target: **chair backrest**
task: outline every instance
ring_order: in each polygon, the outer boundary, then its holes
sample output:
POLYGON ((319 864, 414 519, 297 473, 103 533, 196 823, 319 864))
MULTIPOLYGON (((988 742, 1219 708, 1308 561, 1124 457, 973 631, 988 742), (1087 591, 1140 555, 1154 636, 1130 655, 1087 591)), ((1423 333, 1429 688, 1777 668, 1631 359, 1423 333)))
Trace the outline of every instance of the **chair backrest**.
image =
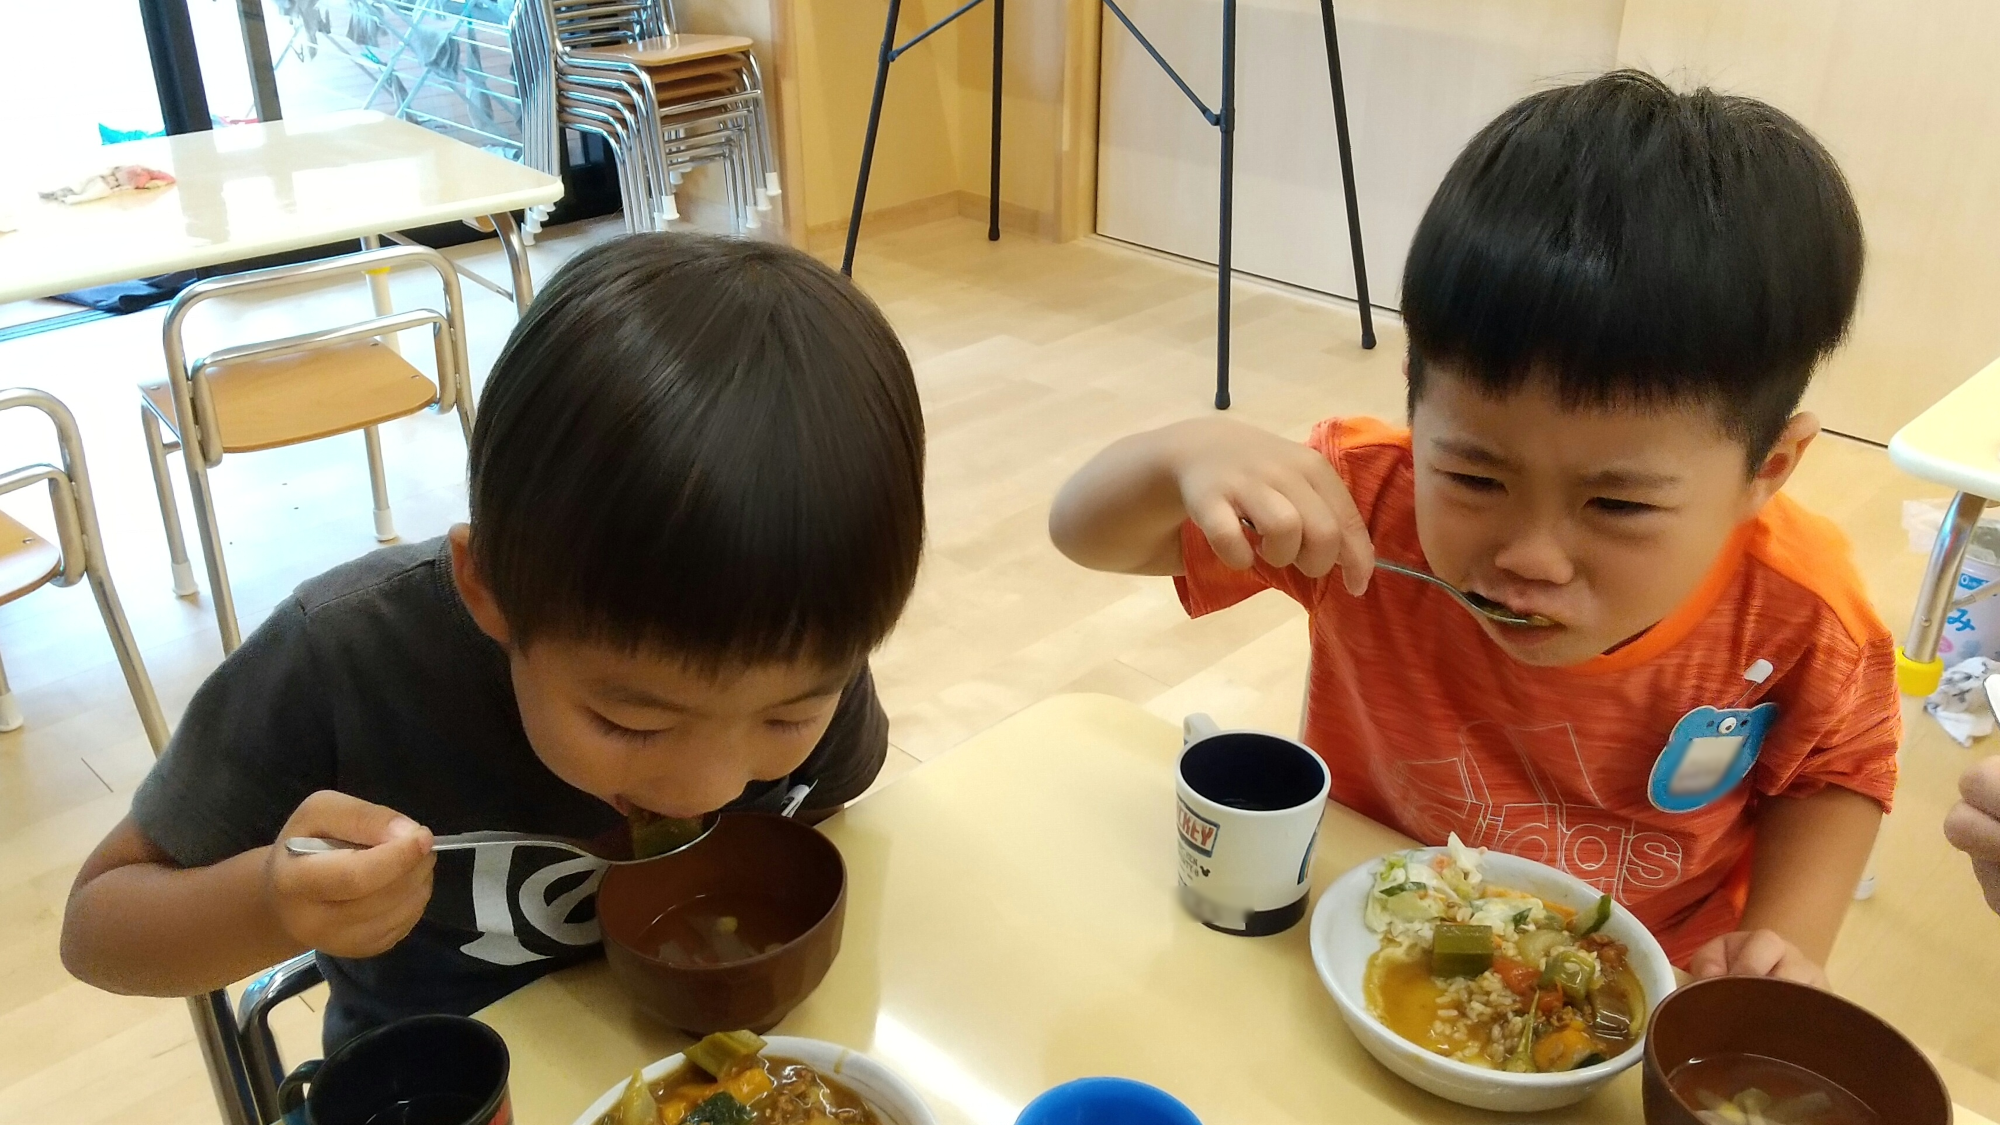
POLYGON ((63 403, 45 392, 31 388, 0 389, 0 412, 16 409, 32 409, 44 414, 55 428, 60 466, 39 462, 0 470, 0 495, 46 482, 56 530, 56 543, 61 553, 61 566, 52 581, 57 586, 70 586, 82 581, 87 574, 93 545, 100 543, 81 440, 73 417, 63 403))
POLYGON ((470 370, 466 350, 462 296, 456 271, 440 253, 427 247, 397 245, 321 260, 205 279, 182 291, 169 308, 162 329, 169 382, 181 420, 193 419, 204 458, 211 467, 222 460, 222 440, 202 372, 209 364, 298 351, 349 340, 385 336, 428 325, 432 327, 438 378, 437 410, 452 410, 464 395, 466 425, 470 427, 470 370), (185 322, 194 308, 215 297, 301 281, 363 274, 413 264, 430 268, 439 278, 444 296, 445 311, 418 309, 387 314, 333 328, 229 348, 190 362, 186 352, 185 322))

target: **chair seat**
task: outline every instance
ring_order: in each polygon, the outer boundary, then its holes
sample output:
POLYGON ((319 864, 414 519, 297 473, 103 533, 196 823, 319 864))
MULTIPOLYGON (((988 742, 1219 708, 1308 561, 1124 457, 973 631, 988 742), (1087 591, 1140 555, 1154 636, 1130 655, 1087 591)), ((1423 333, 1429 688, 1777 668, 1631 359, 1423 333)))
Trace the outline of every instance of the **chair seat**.
POLYGON ((52 580, 60 570, 62 561, 60 548, 50 543, 4 513, 0 513, 0 604, 4 604, 27 594, 52 580))
MULTIPOLYGON (((416 413, 436 401, 437 385, 395 352, 374 339, 297 353, 212 364, 205 369, 225 453, 248 452, 299 443, 359 429, 416 413)), ((171 387, 164 381, 143 385, 140 391, 178 439, 171 387)))
POLYGON ((672 63, 685 62, 721 55, 747 52, 754 46, 751 40, 741 36, 684 34, 646 39, 637 43, 613 47, 578 49, 572 52, 576 57, 629 62, 648 67, 672 63))

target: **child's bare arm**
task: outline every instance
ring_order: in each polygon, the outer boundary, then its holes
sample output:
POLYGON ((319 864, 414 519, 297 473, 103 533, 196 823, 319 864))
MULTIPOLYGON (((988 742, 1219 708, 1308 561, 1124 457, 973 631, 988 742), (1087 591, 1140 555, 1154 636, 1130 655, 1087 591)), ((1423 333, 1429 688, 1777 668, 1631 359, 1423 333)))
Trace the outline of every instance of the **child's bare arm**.
POLYGON ((1726 975, 1778 976, 1821 985, 1825 983, 1824 967, 1866 865, 1882 816, 1879 804, 1872 798, 1834 785, 1806 798, 1769 798, 1759 813, 1750 894, 1740 931, 1712 941, 1694 956, 1689 967, 1695 977, 1726 975))
POLYGON ((252 850, 207 867, 181 868, 130 820, 121 821, 86 861, 72 889, 65 914, 61 952, 67 969, 86 983, 117 993, 170 996, 198 994, 220 988, 310 948, 347 957, 369 956, 392 947, 415 925, 429 899, 433 863, 429 832, 390 810, 335 792, 319 792, 307 798, 286 824, 280 836, 324 836, 375 844, 367 850, 295 858, 278 845, 252 850))
POLYGON ((1293 566, 1314 579, 1340 566, 1349 591, 1363 592, 1372 573, 1373 555, 1368 535, 1344 482, 1324 457, 1311 448, 1227 419, 1203 418, 1128 437, 1108 447, 1069 480, 1051 508, 1050 530, 1053 541, 1070 558, 1093 569, 1157 575, 1184 574, 1180 532, 1183 521, 1192 518, 1226 565, 1244 570, 1259 556, 1275 567, 1293 566))

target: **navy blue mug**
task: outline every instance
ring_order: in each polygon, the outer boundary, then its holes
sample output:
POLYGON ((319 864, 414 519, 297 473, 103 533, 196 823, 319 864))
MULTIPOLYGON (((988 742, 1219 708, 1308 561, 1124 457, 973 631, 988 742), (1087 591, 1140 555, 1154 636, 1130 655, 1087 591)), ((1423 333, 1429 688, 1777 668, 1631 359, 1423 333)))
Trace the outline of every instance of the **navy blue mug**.
POLYGON ((450 1015, 424 1015, 402 1019, 356 1036, 324 1059, 305 1061, 280 1086, 279 1101, 287 1125, 512 1125, 508 1081, 511 1062, 504 1042, 494 1030, 473 1019, 450 1015))

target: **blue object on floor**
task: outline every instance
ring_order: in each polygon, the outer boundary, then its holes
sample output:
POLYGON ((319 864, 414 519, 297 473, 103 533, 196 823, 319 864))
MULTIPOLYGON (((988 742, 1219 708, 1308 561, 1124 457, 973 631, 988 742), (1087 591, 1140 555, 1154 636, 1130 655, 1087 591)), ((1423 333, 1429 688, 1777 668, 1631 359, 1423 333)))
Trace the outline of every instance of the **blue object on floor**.
POLYGON ((1091 1077, 1068 1082, 1046 1091, 1027 1106, 1016 1120, 1016 1125, 1201 1125, 1199 1119, 1183 1103, 1161 1089, 1133 1080, 1114 1077, 1091 1077))

